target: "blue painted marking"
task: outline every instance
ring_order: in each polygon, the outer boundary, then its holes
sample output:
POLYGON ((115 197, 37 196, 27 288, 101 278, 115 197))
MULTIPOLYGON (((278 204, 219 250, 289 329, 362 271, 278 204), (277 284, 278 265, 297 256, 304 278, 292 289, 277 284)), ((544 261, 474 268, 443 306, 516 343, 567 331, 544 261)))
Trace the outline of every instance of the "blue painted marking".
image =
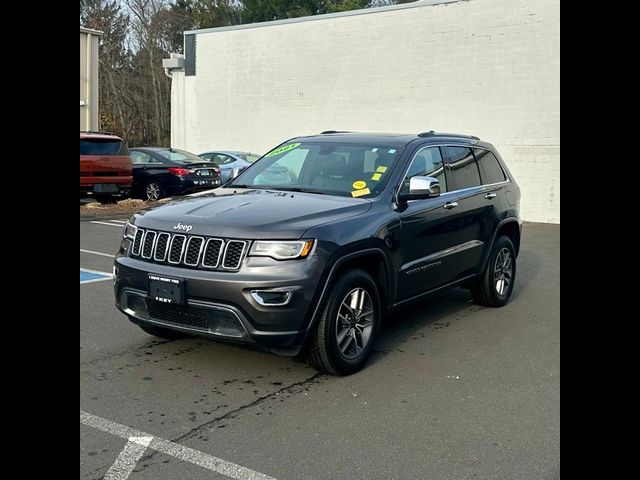
POLYGON ((90 272, 80 271, 80 283, 92 280, 101 279, 107 279, 111 277, 108 275, 104 275, 90 272))

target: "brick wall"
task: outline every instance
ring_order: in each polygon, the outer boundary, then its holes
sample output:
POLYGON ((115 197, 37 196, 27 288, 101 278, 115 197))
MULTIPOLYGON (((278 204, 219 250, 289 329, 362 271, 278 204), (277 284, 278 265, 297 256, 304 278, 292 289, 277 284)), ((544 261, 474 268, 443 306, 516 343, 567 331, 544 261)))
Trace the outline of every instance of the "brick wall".
POLYGON ((522 214, 523 220, 560 223, 559 146, 559 2, 548 0, 471 0, 445 4, 417 3, 412 8, 378 9, 375 13, 327 18, 238 30, 206 31, 197 34, 196 76, 174 73, 172 116, 182 115, 183 121, 172 121, 172 144, 198 153, 215 148, 248 150, 262 153, 291 136, 317 133, 326 129, 392 132, 446 131, 473 134, 496 145, 522 188, 522 214))

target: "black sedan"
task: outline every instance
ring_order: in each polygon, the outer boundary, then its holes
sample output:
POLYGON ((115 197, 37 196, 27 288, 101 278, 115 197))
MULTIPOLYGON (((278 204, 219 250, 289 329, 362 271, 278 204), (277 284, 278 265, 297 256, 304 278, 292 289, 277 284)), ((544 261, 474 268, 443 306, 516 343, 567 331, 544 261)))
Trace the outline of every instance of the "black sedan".
POLYGON ((132 197, 154 201, 166 196, 182 195, 199 191, 218 187, 221 183, 220 169, 216 163, 204 159, 186 151, 172 148, 149 147, 129 148, 132 160, 133 174, 132 197))

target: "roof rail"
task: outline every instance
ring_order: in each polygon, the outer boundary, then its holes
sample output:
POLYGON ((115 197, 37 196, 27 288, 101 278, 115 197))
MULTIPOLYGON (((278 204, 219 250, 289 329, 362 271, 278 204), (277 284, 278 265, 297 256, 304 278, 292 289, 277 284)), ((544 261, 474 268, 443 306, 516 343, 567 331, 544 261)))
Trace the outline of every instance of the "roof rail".
POLYGON ((426 137, 439 136, 452 137, 469 138, 477 140, 480 140, 478 136, 460 134, 436 132, 432 130, 425 132, 423 132, 418 134, 419 137, 426 137))
POLYGON ((322 131, 321 134, 326 134, 343 133, 352 133, 348 131, 343 131, 329 130, 325 130, 327 131, 322 131))

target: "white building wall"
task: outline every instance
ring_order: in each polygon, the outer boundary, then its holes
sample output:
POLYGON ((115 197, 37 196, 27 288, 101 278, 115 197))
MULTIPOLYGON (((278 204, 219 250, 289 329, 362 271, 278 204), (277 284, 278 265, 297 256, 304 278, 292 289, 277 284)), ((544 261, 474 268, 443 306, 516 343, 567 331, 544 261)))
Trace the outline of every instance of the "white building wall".
POLYGON ((99 42, 99 38, 103 33, 95 30, 87 29, 80 27, 80 130, 85 130, 99 131, 99 84, 98 80, 99 68, 98 58, 99 42))
POLYGON ((558 0, 470 0, 453 3, 418 2, 411 8, 379 9, 374 13, 324 18, 294 23, 278 23, 255 28, 200 31, 196 37, 196 76, 174 72, 173 97, 183 100, 172 109, 172 144, 197 153, 216 148, 248 150, 263 153, 286 138, 330 129, 381 132, 418 132, 432 130, 473 134, 496 145, 522 189, 522 213, 523 220, 560 223, 559 146, 559 4, 558 0), (184 121, 174 121, 182 114, 184 121))

